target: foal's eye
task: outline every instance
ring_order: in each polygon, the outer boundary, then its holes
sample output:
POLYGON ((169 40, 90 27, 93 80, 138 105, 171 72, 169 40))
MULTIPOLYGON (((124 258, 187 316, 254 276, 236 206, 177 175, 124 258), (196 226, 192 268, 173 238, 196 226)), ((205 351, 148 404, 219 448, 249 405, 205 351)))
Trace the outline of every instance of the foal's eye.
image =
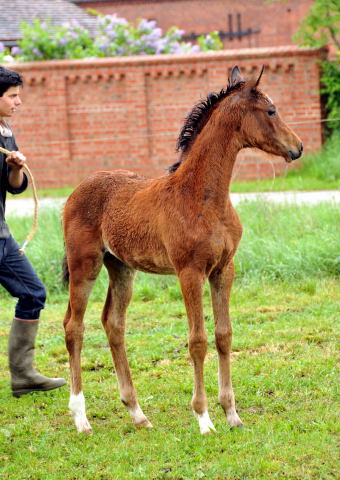
POLYGON ((267 112, 269 116, 274 116, 276 114, 276 110, 274 109, 269 109, 271 110, 267 110, 269 111, 267 112))

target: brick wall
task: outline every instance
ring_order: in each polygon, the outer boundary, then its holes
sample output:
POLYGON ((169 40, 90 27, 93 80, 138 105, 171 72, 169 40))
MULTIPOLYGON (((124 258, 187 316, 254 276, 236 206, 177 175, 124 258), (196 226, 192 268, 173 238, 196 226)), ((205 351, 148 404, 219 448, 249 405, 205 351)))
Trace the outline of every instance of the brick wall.
MULTIPOLYGON (((185 116, 200 98, 225 86, 227 81, 227 70, 237 63, 246 76, 252 76, 263 64, 267 67, 262 82, 263 89, 276 103, 286 121, 293 126, 302 139, 307 151, 320 149, 321 141, 319 78, 318 60, 325 52, 291 47, 282 47, 274 49, 249 49, 189 55, 172 55, 55 61, 13 64, 9 67, 21 72, 24 76, 23 105, 12 122, 20 148, 26 155, 40 187, 75 185, 91 172, 98 169, 125 168, 136 171, 146 176, 158 176, 165 173, 167 167, 176 161, 175 143, 185 116)), ((244 150, 239 155, 235 169, 235 179, 261 178, 284 171, 287 167, 282 159, 269 156, 254 150, 244 150)))
POLYGON ((182 29, 187 33, 205 34, 213 31, 232 32, 236 33, 239 29, 244 32, 250 29, 252 34, 231 40, 223 38, 224 48, 233 49, 256 47, 269 47, 292 44, 292 36, 296 31, 300 22, 306 15, 313 0, 290 0, 282 2, 273 2, 265 4, 263 0, 240 0, 236 1, 230 0, 145 0, 79 1, 73 0, 77 5, 86 9, 92 8, 105 14, 110 14, 114 13, 133 22, 140 18, 154 19, 164 31, 174 25, 182 29))

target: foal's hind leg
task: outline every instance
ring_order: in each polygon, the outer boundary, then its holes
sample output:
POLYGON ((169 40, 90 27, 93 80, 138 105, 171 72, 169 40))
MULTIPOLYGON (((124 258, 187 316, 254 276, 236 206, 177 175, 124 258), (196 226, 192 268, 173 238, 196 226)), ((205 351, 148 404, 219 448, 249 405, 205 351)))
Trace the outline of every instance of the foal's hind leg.
POLYGON ((230 362, 232 335, 232 329, 229 314, 229 299, 234 273, 234 265, 232 261, 223 271, 214 274, 209 278, 212 297, 212 302, 215 321, 215 338, 219 361, 219 401, 226 414, 228 422, 231 427, 242 427, 242 422, 236 412, 234 394, 231 381, 230 362))
POLYGON ((129 366, 126 354, 124 338, 125 330, 126 310, 131 299, 133 287, 134 270, 121 262, 112 255, 106 254, 104 257, 104 263, 109 273, 110 283, 106 301, 102 315, 102 322, 108 338, 116 370, 120 390, 121 400, 128 409, 135 425, 141 426, 152 427, 150 423, 139 406, 135 389, 132 380, 129 366))
POLYGON ((90 424, 87 419, 85 408, 85 399, 82 391, 81 368, 81 352, 83 340, 83 334, 84 330, 83 319, 91 289, 102 265, 102 253, 84 252, 84 246, 79 245, 76 256, 68 254, 68 263, 70 275, 69 296, 69 302, 64 321, 65 337, 66 345, 69 353, 69 357, 71 378, 71 391, 69 407, 74 417, 76 427, 79 432, 91 433, 92 431, 90 424))

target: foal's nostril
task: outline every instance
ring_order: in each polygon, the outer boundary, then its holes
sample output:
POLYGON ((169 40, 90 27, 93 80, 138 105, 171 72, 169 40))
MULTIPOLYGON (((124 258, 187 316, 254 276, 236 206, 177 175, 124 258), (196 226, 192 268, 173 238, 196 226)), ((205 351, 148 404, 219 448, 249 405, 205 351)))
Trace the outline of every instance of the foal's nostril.
POLYGON ((291 150, 289 150, 289 156, 292 162, 292 160, 294 160, 298 159, 301 155, 301 153, 299 150, 298 153, 296 153, 291 150))

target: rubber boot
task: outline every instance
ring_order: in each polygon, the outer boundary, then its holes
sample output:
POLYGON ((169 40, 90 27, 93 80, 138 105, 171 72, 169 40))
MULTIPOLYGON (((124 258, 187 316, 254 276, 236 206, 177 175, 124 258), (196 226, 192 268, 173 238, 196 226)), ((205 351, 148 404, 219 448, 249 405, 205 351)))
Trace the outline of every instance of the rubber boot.
POLYGON ((25 321, 14 319, 12 325, 9 338, 9 365, 11 376, 11 385, 13 396, 17 397, 35 391, 46 391, 61 387, 67 382, 62 378, 48 378, 37 373, 33 367, 34 347, 39 321, 25 321))

